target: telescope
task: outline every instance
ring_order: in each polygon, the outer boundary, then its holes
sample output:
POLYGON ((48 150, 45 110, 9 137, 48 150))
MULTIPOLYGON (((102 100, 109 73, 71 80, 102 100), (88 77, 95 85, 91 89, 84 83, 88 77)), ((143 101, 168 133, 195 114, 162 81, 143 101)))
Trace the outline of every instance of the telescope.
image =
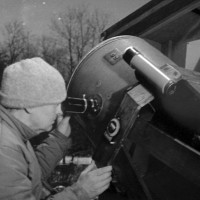
POLYGON ((149 200, 158 199, 163 200, 168 199, 173 200, 177 199, 186 200, 198 199, 200 194, 200 100, 198 85, 186 78, 188 71, 180 67, 148 42, 141 38, 126 35, 111 38, 102 42, 85 55, 76 68, 71 78, 67 87, 67 95, 68 97, 64 103, 65 112, 74 113, 76 121, 80 124, 90 141, 92 141, 94 152, 92 156, 98 167, 109 165, 113 165, 113 177, 110 190, 111 195, 118 195, 122 199, 132 199, 149 200))

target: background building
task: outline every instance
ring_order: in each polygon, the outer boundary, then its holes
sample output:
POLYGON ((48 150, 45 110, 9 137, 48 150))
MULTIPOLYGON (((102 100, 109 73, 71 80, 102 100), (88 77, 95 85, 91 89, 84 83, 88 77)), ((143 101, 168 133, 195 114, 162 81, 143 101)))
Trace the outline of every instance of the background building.
POLYGON ((171 59, 181 67, 194 70, 196 71, 200 71, 200 60, 199 62, 200 54, 197 52, 200 52, 200 0, 152 0, 145 5, 126 17, 103 32, 102 35, 105 39, 119 35, 131 35, 138 36, 144 38, 149 41, 171 59))

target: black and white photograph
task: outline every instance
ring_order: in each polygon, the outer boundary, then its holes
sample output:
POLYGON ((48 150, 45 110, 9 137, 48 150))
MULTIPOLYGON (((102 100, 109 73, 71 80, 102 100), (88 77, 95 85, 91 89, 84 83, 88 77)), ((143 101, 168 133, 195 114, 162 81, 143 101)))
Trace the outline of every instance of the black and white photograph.
POLYGON ((200 0, 0 0, 0 200, 200 200, 200 0))

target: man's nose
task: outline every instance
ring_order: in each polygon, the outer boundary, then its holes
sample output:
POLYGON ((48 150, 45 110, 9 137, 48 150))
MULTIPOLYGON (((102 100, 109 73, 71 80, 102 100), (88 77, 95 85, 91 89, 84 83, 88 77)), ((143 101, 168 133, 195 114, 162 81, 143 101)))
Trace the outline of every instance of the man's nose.
POLYGON ((57 115, 63 115, 62 108, 61 109, 61 104, 59 104, 57 108, 57 115))

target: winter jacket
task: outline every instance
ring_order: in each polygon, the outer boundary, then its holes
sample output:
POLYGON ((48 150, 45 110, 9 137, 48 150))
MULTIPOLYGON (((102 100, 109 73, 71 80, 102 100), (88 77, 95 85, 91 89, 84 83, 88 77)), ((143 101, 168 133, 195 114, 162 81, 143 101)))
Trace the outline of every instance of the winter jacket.
MULTIPOLYGON (((42 182, 42 178, 43 179, 47 178, 56 164, 63 156, 67 147, 67 137, 58 132, 50 134, 52 135, 46 139, 44 144, 39 146, 34 152, 33 148, 28 140, 37 134, 33 132, 33 131, 24 124, 18 120, 8 112, 5 108, 0 105, 0 200, 40 200, 46 198, 47 193, 44 193, 42 182)), ((89 198, 86 192, 83 188, 77 184, 75 184, 70 187, 68 187, 61 192, 56 194, 49 198, 56 200, 88 200, 89 198)))

